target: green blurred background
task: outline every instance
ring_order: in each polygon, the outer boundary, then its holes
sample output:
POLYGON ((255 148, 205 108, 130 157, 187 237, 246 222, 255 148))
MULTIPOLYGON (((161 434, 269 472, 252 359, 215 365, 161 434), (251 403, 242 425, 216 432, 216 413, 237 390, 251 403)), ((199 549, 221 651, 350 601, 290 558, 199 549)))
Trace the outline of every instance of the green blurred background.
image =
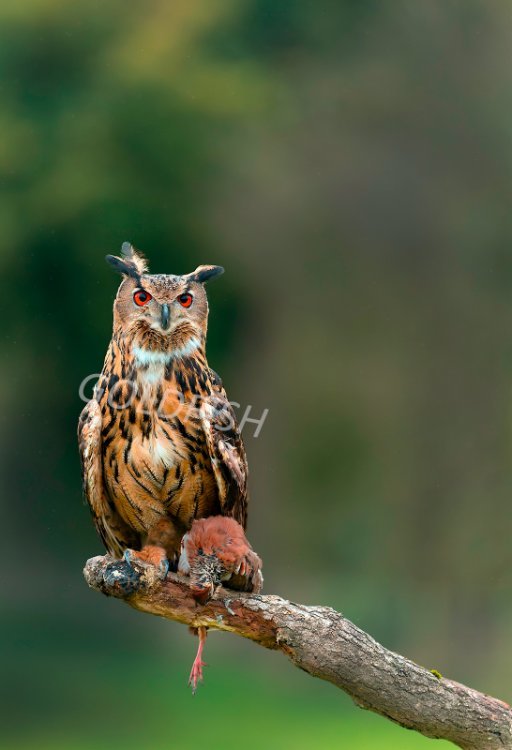
POLYGON ((112 300, 119 281, 102 259, 128 239, 148 254, 154 272, 188 272, 200 263, 222 263, 228 272, 211 286, 210 364, 221 373, 231 398, 253 408, 252 417, 271 410, 258 439, 245 429, 252 484, 249 536, 265 561, 266 589, 305 603, 332 604, 390 648, 486 692, 511 700, 512 366, 512 7, 497 0, 388 1, 224 0, 124 1, 3 0, 0 6, 0 255, 4 307, 1 375, 3 560, 1 742, 6 749, 127 750, 134 748, 312 748, 427 748, 429 741, 356 709, 342 693, 297 671, 282 657, 227 635, 213 634, 208 641, 206 682, 193 700, 185 684, 196 644, 183 626, 142 615, 88 591, 80 573, 85 559, 102 551, 81 495, 75 432, 81 379, 99 370, 110 337, 112 300))

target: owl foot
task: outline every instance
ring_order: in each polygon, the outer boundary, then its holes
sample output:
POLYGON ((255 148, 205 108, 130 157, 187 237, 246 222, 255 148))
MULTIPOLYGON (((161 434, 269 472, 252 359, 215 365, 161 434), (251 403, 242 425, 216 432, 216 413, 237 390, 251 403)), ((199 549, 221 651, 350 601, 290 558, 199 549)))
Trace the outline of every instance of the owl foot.
POLYGON ((131 569, 134 563, 144 568, 151 568, 156 569, 158 576, 161 580, 165 580, 166 576, 169 571, 169 562, 167 559, 165 550, 160 547, 150 545, 146 545, 139 551, 127 549, 124 554, 124 559, 131 569))
POLYGON ((194 521, 190 530, 182 539, 182 551, 178 568, 179 572, 190 576, 190 585, 193 597, 201 604, 206 604, 220 584, 236 590, 258 593, 262 590, 263 578, 261 571, 262 562, 249 543, 241 526, 233 518, 217 516, 194 521))
POLYGON ((130 565, 126 565, 124 561, 120 560, 116 560, 108 565, 103 574, 103 581, 109 594, 122 598, 130 596, 140 590, 141 583, 140 576, 130 565))
POLYGON ((203 681, 203 673, 202 668, 207 665, 202 660, 202 655, 207 636, 207 627, 197 627, 197 633, 199 637, 199 644, 197 654, 192 667, 189 680, 189 686, 191 686, 193 695, 195 695, 197 690, 198 684, 203 681))
POLYGON ((261 571, 261 559, 250 549, 233 561, 233 570, 231 574, 223 579, 224 584, 227 588, 231 588, 236 590, 249 591, 255 593, 259 593, 263 587, 263 577, 261 571))

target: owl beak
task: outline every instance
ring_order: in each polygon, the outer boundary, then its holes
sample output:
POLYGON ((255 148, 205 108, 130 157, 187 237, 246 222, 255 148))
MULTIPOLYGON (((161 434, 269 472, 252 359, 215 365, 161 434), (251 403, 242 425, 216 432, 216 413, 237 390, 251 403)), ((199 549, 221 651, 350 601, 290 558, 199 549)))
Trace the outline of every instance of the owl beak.
POLYGON ((168 304, 163 304, 161 312, 161 323, 163 330, 168 330, 170 325, 170 309, 168 304))

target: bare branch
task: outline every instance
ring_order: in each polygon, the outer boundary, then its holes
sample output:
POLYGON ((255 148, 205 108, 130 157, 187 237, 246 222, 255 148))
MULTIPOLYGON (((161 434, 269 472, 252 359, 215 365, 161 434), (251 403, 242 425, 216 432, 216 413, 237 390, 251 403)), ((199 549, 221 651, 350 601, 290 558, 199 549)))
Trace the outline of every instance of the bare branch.
POLYGON ((294 604, 277 596, 243 594, 221 590, 207 606, 198 606, 188 588, 186 579, 170 574, 163 583, 149 572, 138 567, 131 569, 123 562, 107 557, 95 557, 87 562, 84 573, 88 586, 109 595, 122 599, 140 611, 178 621, 194 627, 204 626, 230 632, 252 640, 265 648, 283 651, 293 663, 313 676, 329 681, 349 694, 358 706, 371 710, 407 728, 415 730, 428 737, 448 740, 466 750, 494 750, 512 747, 512 710, 507 704, 433 673, 409 660, 386 649, 335 610, 327 607, 313 607, 294 604))

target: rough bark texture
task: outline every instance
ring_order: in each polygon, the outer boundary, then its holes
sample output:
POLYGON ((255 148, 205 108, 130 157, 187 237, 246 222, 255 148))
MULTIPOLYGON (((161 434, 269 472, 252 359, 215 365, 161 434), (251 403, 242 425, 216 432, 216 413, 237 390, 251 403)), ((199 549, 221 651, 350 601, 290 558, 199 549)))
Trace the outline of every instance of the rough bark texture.
POLYGON ((440 676, 386 649, 335 610, 327 607, 314 607, 294 604, 277 596, 243 594, 220 589, 215 599, 205 606, 198 606, 189 591, 186 579, 170 574, 164 582, 159 581, 152 571, 136 567, 131 569, 125 563, 106 557, 95 557, 87 562, 84 573, 88 586, 107 595, 123 599, 137 610, 181 622, 194 627, 203 626, 231 632, 254 641, 265 648, 279 650, 286 654, 294 664, 314 676, 329 681, 349 694, 359 707, 371 710, 407 728, 415 730, 428 737, 448 740, 466 750, 488 750, 512 748, 512 710, 507 704, 440 676))

